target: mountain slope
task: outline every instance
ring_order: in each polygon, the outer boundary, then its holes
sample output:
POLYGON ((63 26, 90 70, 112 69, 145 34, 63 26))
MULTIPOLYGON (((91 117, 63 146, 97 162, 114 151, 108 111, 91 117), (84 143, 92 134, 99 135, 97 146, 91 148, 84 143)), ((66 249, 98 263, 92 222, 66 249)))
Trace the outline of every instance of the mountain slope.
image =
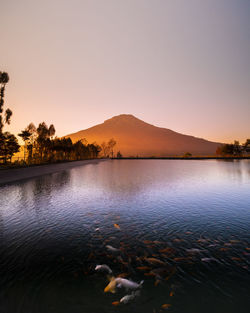
POLYGON ((96 142, 99 144, 112 138, 116 140, 117 144, 115 148, 116 151, 120 150, 123 156, 139 156, 143 157, 158 156, 163 156, 182 155, 188 151, 194 155, 214 155, 219 143, 212 142, 191 136, 181 134, 165 128, 156 127, 128 114, 123 114, 107 120, 103 123, 87 129, 65 136, 71 138, 73 142, 81 139, 86 138, 89 143, 96 142))

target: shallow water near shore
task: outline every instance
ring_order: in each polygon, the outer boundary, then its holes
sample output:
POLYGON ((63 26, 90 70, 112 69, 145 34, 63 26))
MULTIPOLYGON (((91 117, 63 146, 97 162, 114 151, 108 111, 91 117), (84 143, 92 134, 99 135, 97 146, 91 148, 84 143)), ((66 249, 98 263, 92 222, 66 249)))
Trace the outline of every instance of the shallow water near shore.
POLYGON ((11 313, 46 313, 58 312, 62 313, 131 312, 165 312, 188 313, 211 312, 218 313, 249 312, 250 298, 250 160, 230 161, 212 160, 111 160, 103 162, 76 167, 66 171, 5 185, 0 187, 0 312, 11 313), (114 277, 121 275, 136 282, 144 280, 139 296, 127 304, 111 305, 118 300, 128 293, 122 288, 118 288, 116 293, 104 293, 104 288, 109 282, 105 273, 95 272, 96 264, 107 264, 113 271, 114 277), (114 252, 106 248, 107 244, 119 250, 114 252))

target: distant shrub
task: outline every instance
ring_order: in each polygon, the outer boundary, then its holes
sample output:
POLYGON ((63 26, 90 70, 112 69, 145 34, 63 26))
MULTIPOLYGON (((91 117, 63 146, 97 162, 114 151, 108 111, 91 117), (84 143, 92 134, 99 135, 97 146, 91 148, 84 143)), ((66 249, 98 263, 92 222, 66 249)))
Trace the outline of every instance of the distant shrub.
POLYGON ((188 157, 192 157, 192 154, 190 152, 186 152, 183 156, 183 157, 188 158, 188 157))

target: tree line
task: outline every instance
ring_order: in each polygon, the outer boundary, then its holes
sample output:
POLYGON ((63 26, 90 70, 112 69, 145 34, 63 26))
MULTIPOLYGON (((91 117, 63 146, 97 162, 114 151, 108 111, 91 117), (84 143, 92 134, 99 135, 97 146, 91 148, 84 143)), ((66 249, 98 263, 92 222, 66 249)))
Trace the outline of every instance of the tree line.
MULTIPOLYGON (((93 143, 89 144, 85 138, 73 143, 70 138, 59 138, 55 137, 55 128, 52 123, 49 127, 44 121, 36 127, 33 123, 31 123, 17 135, 22 139, 24 144, 23 147, 24 154, 23 155, 23 162, 30 164, 51 163, 61 161, 69 161, 95 158, 102 157, 114 157, 114 148, 117 142, 112 138, 106 143, 105 141, 100 145, 93 143)), ((5 87, 9 80, 8 72, 0 72, 0 159, 5 163, 12 160, 14 154, 20 151, 20 146, 15 135, 5 131, 4 133, 4 126, 10 123, 12 112, 10 109, 3 110, 4 104, 5 87)), ((121 157, 120 151, 117 156, 121 157)))
POLYGON ((226 157, 227 156, 235 156, 239 157, 245 154, 250 152, 250 139, 247 139, 245 143, 241 145, 240 145, 239 141, 234 141, 234 143, 230 144, 224 144, 220 146, 217 148, 216 153, 217 155, 226 157))

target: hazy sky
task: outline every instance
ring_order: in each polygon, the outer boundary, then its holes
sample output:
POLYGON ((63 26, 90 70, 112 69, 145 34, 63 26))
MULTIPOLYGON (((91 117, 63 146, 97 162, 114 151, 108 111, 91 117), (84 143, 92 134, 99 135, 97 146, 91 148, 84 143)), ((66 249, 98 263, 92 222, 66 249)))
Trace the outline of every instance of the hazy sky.
POLYGON ((9 72, 10 80, 6 88, 5 108, 10 107, 14 113, 10 130, 16 133, 23 129, 31 122, 37 124, 42 121, 54 123, 58 137, 101 123, 106 119, 122 113, 130 113, 149 123, 184 133, 216 141, 229 142, 235 139, 242 141, 250 137, 250 0, 6 0, 0 0, 0 23, 1 29, 0 70, 9 72))

